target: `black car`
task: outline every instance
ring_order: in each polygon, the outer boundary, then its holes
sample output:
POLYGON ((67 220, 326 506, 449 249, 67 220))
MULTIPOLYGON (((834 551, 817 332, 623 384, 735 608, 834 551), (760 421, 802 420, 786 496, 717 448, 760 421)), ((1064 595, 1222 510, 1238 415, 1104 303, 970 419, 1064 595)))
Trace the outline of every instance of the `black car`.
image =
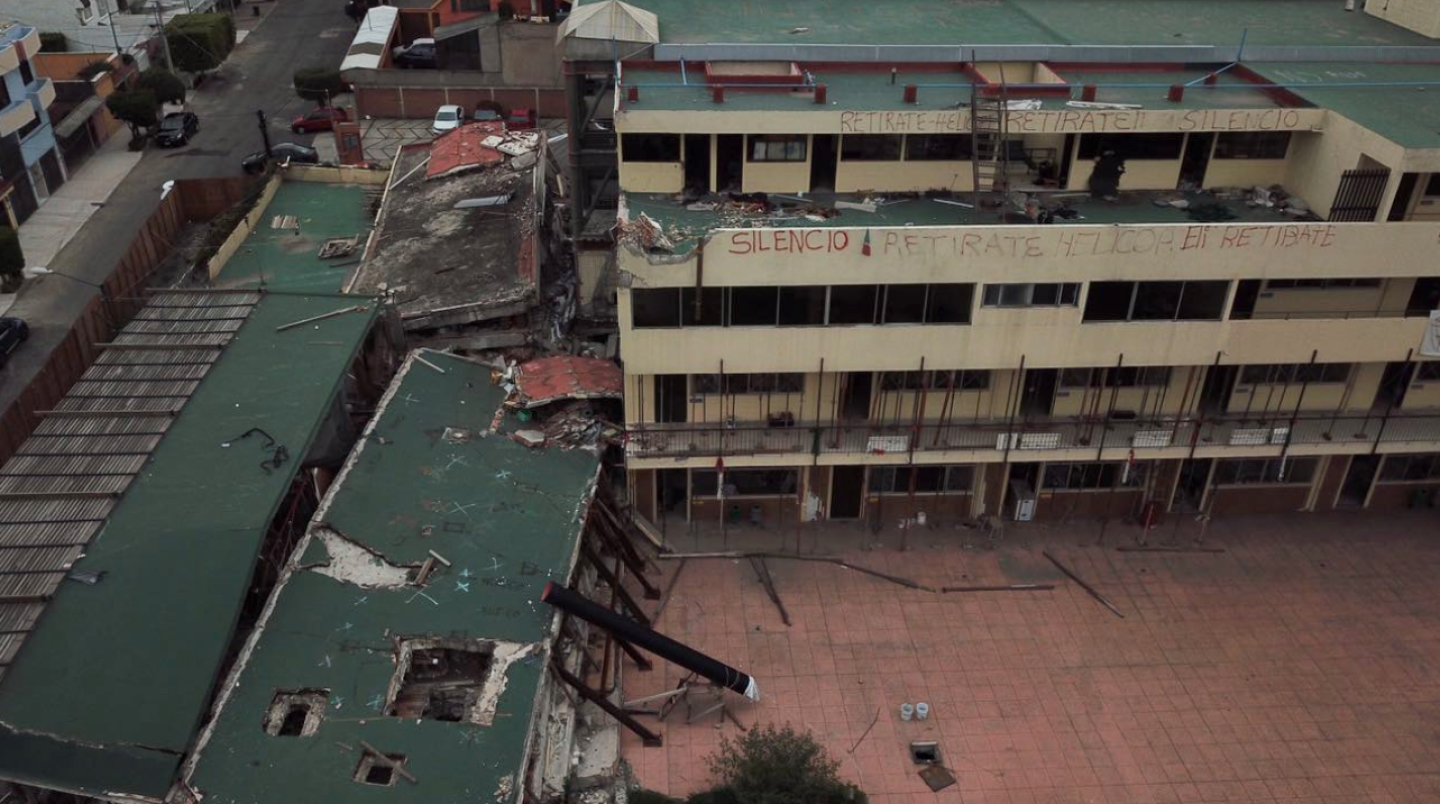
MULTIPOLYGON (((313 148, 296 143, 285 142, 272 145, 270 158, 276 161, 287 161, 299 164, 317 164, 319 160, 318 152, 313 148)), ((268 157, 263 150, 249 155, 242 160, 242 169, 247 173, 258 173, 263 171, 268 157)))
POLYGON ((154 137, 156 144, 163 147, 177 147, 187 144, 191 136, 198 132, 199 125, 198 116, 191 112, 179 112, 166 115, 161 121, 154 137))
POLYGON ((0 367, 4 366, 10 354, 28 339, 29 332, 27 324, 23 320, 16 318, 0 317, 0 367))

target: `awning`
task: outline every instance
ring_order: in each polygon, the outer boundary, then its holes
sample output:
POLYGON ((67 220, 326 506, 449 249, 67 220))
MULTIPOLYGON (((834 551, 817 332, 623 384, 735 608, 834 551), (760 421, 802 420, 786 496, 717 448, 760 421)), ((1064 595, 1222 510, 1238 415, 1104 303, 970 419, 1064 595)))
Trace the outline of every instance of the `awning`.
POLYGON ((601 0, 576 7, 560 27, 558 38, 568 38, 592 39, 651 44, 659 43, 659 28, 658 17, 651 12, 618 0, 601 0))
POLYGON ((97 96, 93 96, 83 101, 68 113, 54 129, 56 137, 64 140, 75 134, 98 111, 104 106, 104 101, 97 96))
POLYGON ((385 50, 389 43, 398 18, 398 10, 392 6, 377 6, 368 11, 358 30, 346 55, 340 66, 342 72, 352 69, 377 69, 382 62, 385 50))

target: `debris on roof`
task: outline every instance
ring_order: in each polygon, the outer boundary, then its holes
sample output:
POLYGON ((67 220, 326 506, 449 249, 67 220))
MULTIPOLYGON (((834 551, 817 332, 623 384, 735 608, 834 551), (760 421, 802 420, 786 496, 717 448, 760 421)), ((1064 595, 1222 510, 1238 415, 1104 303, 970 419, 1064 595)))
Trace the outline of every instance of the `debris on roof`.
POLYGON ((532 409, 565 399, 619 399, 622 395, 622 372, 617 364, 609 360, 571 356, 557 356, 533 360, 519 365, 515 375, 516 392, 505 402, 509 406, 522 409, 532 409))
POLYGON ((487 142, 494 138, 499 142, 504 142, 505 123, 499 121, 485 122, 481 121, 464 124, 437 137, 430 145, 426 179, 435 179, 474 169, 488 167, 505 161, 505 155, 487 142))

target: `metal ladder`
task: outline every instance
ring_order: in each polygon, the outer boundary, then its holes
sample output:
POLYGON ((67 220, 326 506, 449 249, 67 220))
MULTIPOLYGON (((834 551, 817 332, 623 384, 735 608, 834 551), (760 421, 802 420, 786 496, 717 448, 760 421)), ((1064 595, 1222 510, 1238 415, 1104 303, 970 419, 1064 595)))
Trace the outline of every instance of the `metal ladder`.
POLYGON ((1003 82, 997 95, 985 95, 978 84, 972 84, 971 107, 972 151, 972 165, 974 184, 974 204, 978 215, 982 196, 995 191, 1005 192, 1008 179, 1008 161, 1005 143, 1008 131, 1006 91, 1003 82))

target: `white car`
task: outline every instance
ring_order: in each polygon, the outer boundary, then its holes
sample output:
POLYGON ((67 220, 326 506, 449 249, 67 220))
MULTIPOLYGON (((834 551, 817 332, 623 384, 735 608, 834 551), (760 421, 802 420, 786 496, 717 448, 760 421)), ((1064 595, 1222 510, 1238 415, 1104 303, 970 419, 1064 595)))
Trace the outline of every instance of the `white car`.
POLYGON ((431 126, 431 134, 437 136, 459 127, 465 120, 465 113, 460 105, 443 105, 438 109, 431 126))

